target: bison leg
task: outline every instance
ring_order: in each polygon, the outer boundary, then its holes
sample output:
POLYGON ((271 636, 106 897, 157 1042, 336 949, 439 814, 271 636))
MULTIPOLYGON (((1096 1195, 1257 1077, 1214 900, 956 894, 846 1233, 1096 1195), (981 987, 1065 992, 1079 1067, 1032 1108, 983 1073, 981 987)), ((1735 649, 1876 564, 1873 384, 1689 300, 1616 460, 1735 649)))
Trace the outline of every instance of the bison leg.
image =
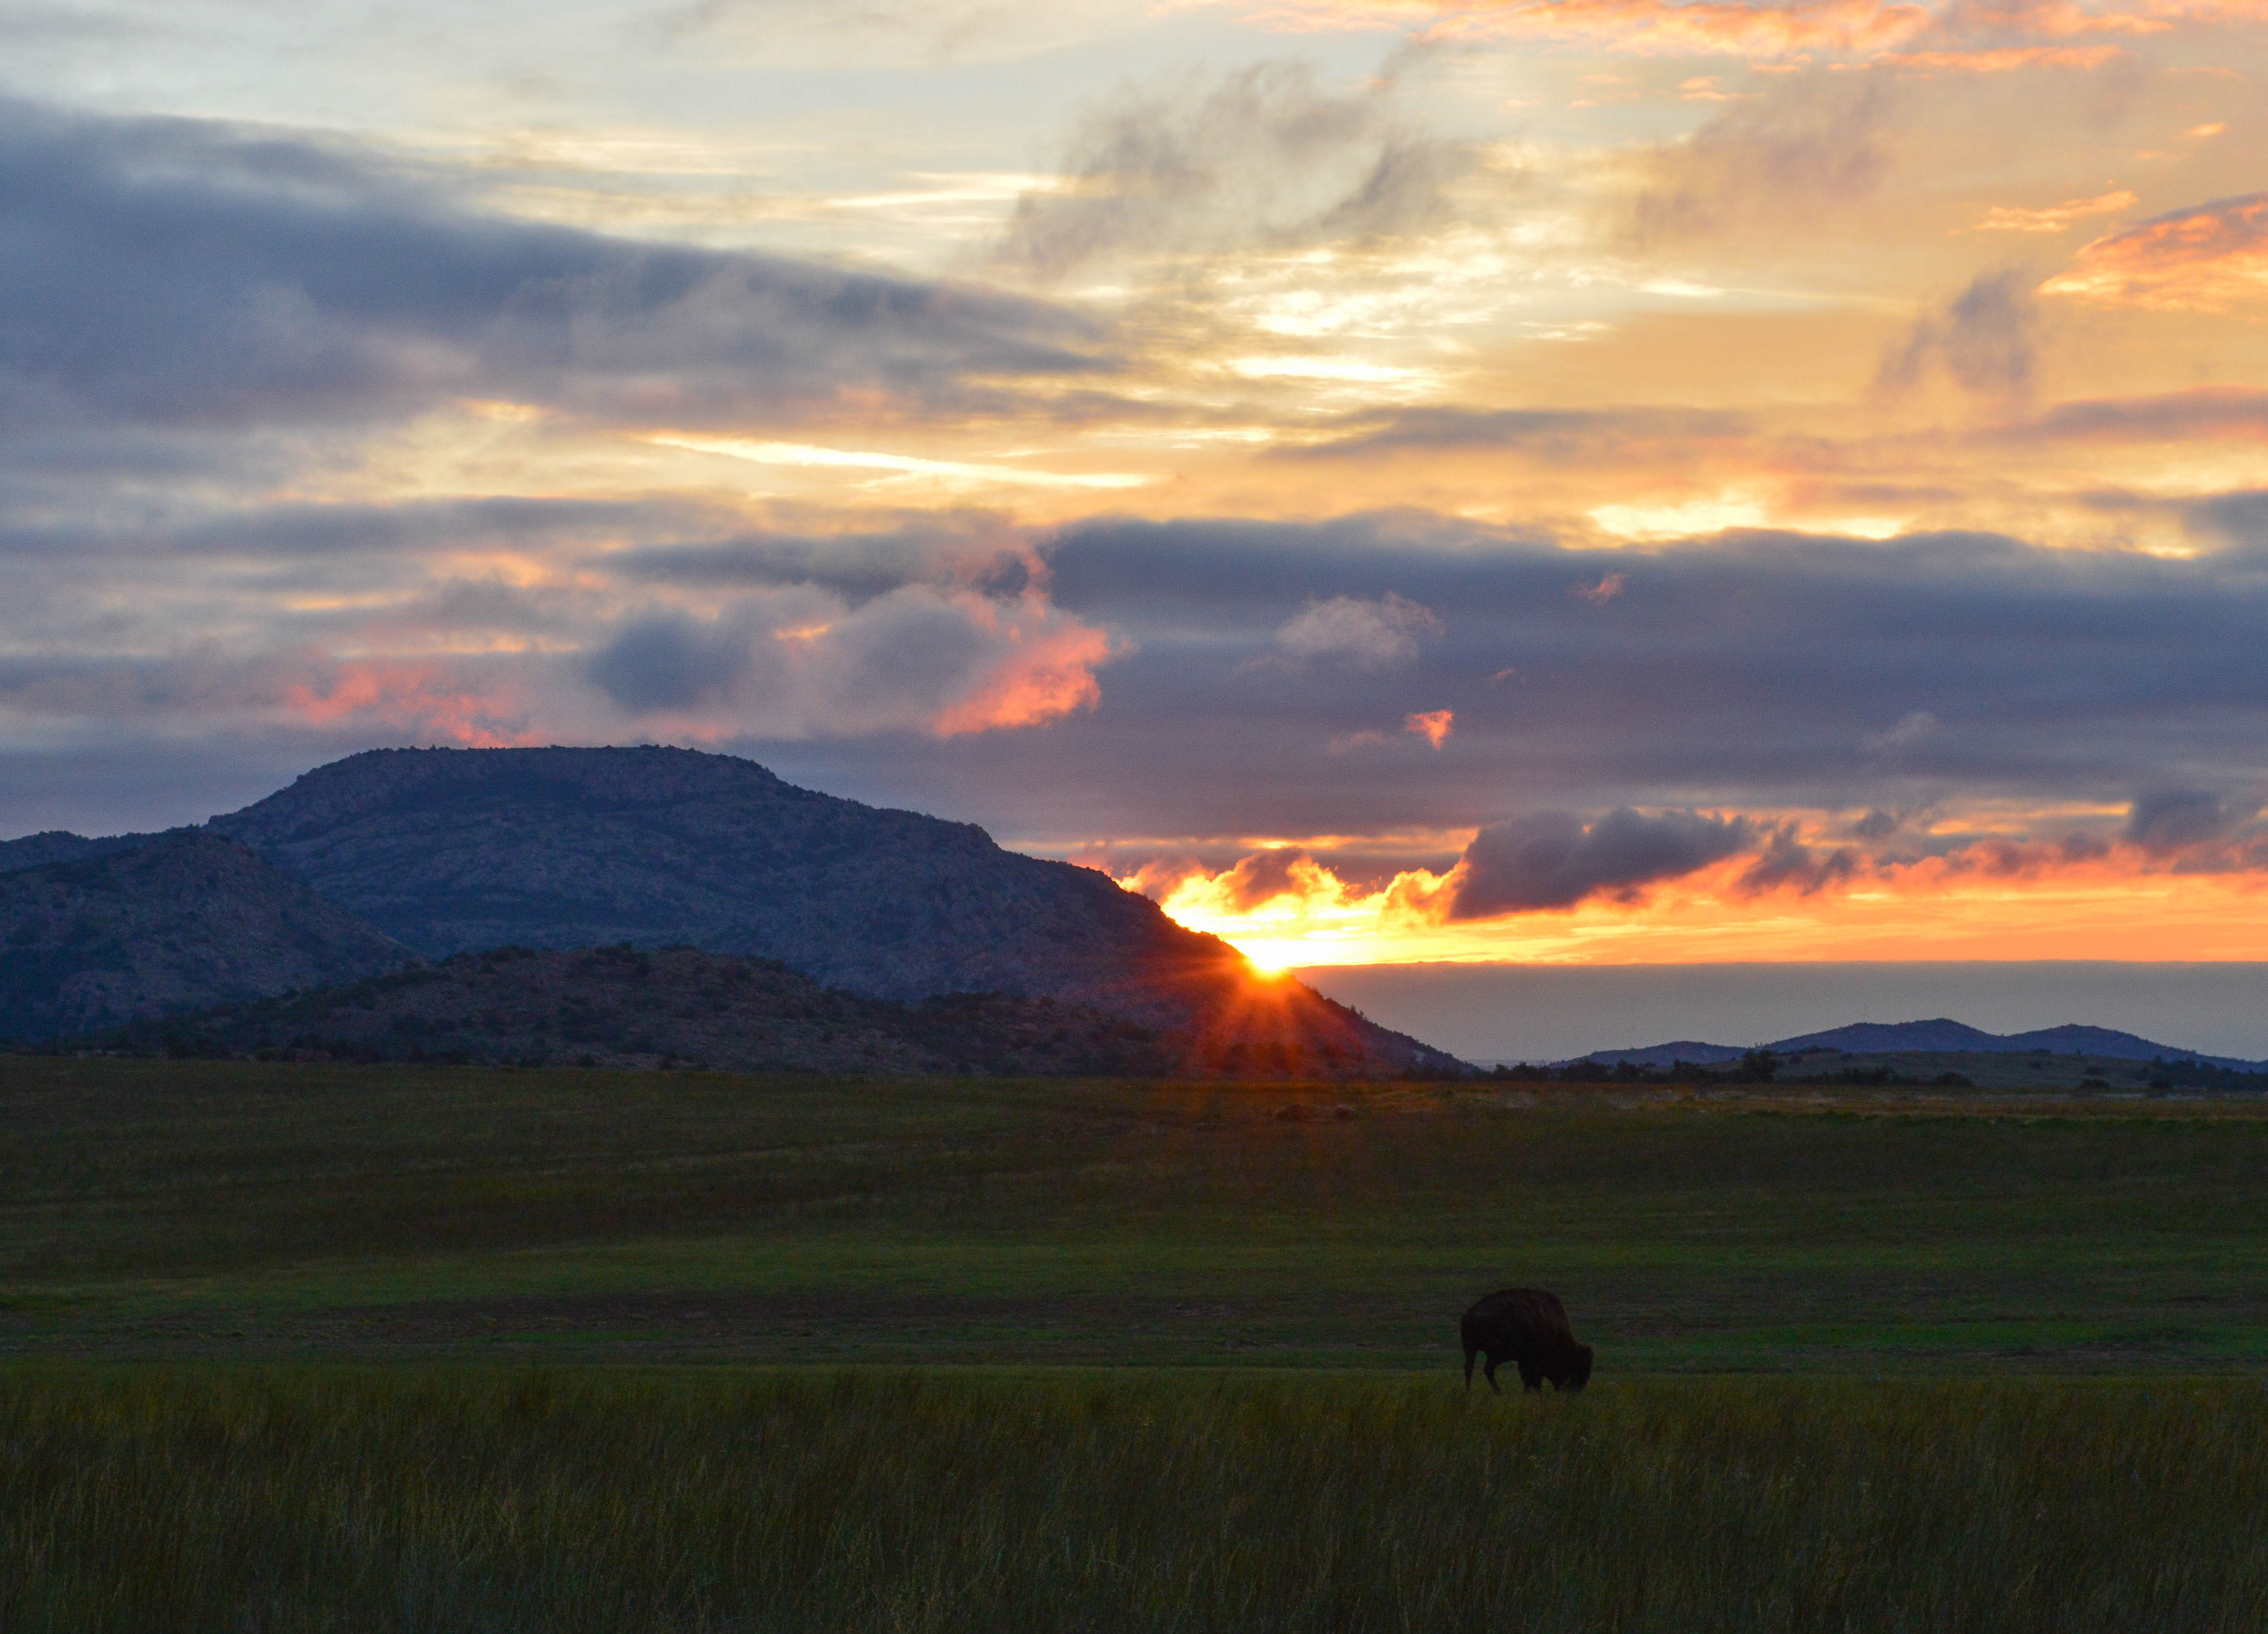
POLYGON ((1488 1354, 1484 1371, 1486 1380, 1493 1393, 1500 1394, 1501 1390, 1496 1380, 1496 1372, 1498 1363, 1498 1357, 1492 1352, 1488 1354))
POLYGON ((1529 1392, 1540 1392, 1543 1376, 1541 1370, 1529 1362, 1523 1360, 1520 1363, 1520 1371, 1524 1390, 1529 1392))
POLYGON ((1464 1353, 1463 1376, 1466 1387, 1469 1389, 1473 1375, 1475 1363, 1478 1351, 1469 1347, 1464 1353))

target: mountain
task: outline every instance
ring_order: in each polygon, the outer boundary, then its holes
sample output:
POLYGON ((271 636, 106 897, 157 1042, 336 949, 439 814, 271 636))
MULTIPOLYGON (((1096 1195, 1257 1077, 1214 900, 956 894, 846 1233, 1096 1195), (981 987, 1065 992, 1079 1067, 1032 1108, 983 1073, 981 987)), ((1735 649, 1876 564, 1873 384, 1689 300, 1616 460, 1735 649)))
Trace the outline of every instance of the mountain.
MULTIPOLYGON (((2247 1070, 2267 1064, 2167 1046, 2122 1031, 2073 1024, 2010 1035, 1996 1035, 1945 1017, 1898 1024, 1863 1023, 1792 1037, 1758 1046, 1783 1056, 1830 1050, 1852 1054, 1980 1053, 2079 1054, 2117 1060, 2183 1060, 2247 1070)), ((1684 1041, 1641 1048, 1597 1051, 1577 1060, 1612 1066, 1626 1061, 1643 1066, 1666 1067, 1677 1059, 1698 1065, 1738 1059, 1744 1052, 1739 1047, 1684 1041)))
POLYGON ((429 957, 502 946, 674 945, 780 960, 825 986, 897 1001, 979 991, 1086 1003, 1173 1036, 1189 1070, 1369 1076, 1460 1068, 1453 1057, 1373 1024, 1290 979, 1263 980, 1227 943, 1187 929, 1098 871, 1004 851, 978 826, 867 805, 794 787, 749 760, 677 748, 375 750, 331 764, 207 828, 251 847, 342 906, 429 957))
POLYGON ((1830 1049, 1852 1054, 1991 1051, 2012 1047, 2002 1037, 1948 1019, 1940 1018, 1897 1024, 1862 1023, 1786 1039, 1765 1046, 1781 1054, 1830 1049))
POLYGON ((158 836, 140 833, 92 839, 63 831, 48 831, 8 841, 0 841, 0 874, 54 862, 86 860, 146 844, 158 836))
POLYGON ((1993 1054, 2022 1054, 2043 1050, 2058 1054, 2085 1054, 2119 1060, 2187 1060, 2248 1069, 2259 1064, 2239 1058, 2221 1057, 2154 1042, 2131 1033, 2073 1024, 2009 1035, 1996 1035, 1944 1018, 1892 1024, 1860 1024, 1793 1038, 1765 1046, 1779 1054, 1831 1048, 1851 1054, 1973 1051, 1993 1054))
POLYGON ((232 840, 192 829, 158 836, 129 849, 0 873, 0 1037, 45 1038, 293 987, 335 985, 395 967, 412 957, 409 950, 232 840))
POLYGON ((138 1023, 106 1040, 128 1048, 234 1056, 634 1067, 669 1064, 721 1069, 1159 1076, 1173 1070, 1173 1054, 1156 1032, 1095 1010, 1049 1000, 963 995, 907 1003, 832 991, 778 963, 676 948, 653 951, 615 947, 577 950, 502 950, 464 955, 328 990, 234 1005, 195 1016, 138 1023))

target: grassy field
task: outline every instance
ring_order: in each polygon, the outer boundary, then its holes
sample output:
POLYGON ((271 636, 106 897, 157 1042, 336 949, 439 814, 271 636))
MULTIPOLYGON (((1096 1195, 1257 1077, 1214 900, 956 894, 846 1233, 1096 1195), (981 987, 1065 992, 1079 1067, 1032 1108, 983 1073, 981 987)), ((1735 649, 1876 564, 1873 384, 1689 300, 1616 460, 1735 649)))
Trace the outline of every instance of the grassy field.
POLYGON ((2250 1630, 2268 1625, 2268 1116, 2252 1099, 1398 1085, 1360 1089, 300 1067, 0 1058, 0 1623, 11 1634, 631 1630, 1606 1630, 1689 1634, 2250 1630), (1475 1294, 1514 1281, 1557 1288, 1601 1359, 1581 1398, 1468 1393, 1456 1379, 1455 1315, 1475 1294))
POLYGON ((1410 1085, 1364 1089, 302 1067, 0 1057, 0 1355, 320 1357, 1448 1367, 1463 1304, 1509 1282, 1554 1287, 1614 1372, 2228 1370, 2268 1361, 2268 1123, 2257 1101, 1775 1094, 1717 1096, 1410 1085))
POLYGON ((16 1365, 0 1372, 0 1623, 16 1634, 148 1634, 166 1630, 545 1630, 1144 1631, 1599 1630, 1675 1634, 2241 1631, 2268 1624, 2268 1408, 2257 1383, 1678 1380, 1600 1386, 1581 1399, 1468 1397, 1430 1380, 1360 1374, 828 1372, 747 1370, 16 1365))

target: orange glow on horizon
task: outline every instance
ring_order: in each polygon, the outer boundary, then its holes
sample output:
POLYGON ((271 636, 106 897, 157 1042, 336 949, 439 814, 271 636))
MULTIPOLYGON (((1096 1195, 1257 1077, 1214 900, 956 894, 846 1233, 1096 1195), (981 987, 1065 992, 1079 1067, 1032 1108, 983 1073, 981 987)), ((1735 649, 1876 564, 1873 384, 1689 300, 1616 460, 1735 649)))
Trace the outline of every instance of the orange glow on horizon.
POLYGON ((2123 847, 2106 858, 2071 865, 2007 867, 1984 848, 1889 867, 1840 891, 1742 892, 1737 884, 1749 860, 1740 857, 1648 891, 1631 903, 1595 897, 1575 906, 1463 922, 1445 916, 1454 875, 1414 869, 1369 892, 1344 884, 1321 861, 1303 858, 1288 869, 1285 890, 1240 903, 1231 871, 1186 874, 1162 893, 1160 906, 1181 924, 1222 936, 1265 972, 1345 965, 1498 962, 1598 964, 1758 962, 2117 959, 2202 962, 2268 960, 2268 879, 2251 873, 2177 873, 2123 847))

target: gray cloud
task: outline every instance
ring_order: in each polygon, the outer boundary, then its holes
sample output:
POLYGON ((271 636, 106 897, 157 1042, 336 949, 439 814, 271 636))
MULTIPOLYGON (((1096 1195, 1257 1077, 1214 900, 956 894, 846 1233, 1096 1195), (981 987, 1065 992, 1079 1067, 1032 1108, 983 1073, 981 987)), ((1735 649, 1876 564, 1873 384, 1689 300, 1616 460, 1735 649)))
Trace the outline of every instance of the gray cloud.
POLYGON ((1281 653, 1294 660, 1334 662, 1358 670, 1372 671, 1397 668, 1416 659, 1424 642, 1440 633, 1442 620, 1430 609, 1390 592, 1374 600, 1344 595, 1313 602, 1275 631, 1274 642, 1281 653))
POLYGON ((1941 366, 1964 390, 1984 396, 2020 396, 2029 388, 2035 371, 2039 320, 2029 278, 2019 269, 2008 268, 1980 275, 1940 310, 1922 315, 1885 354, 1877 374, 1878 388, 1894 392, 1910 389, 1935 367, 1941 366))
POLYGON ((1061 166, 1071 185, 1021 197, 998 250, 1000 260, 1045 278, 1060 277, 1090 263, 1123 256, 1360 240, 1403 235, 1435 227, 1453 217, 1448 189, 1479 163, 1473 147, 1416 132, 1394 110, 1390 79, 1344 94, 1323 90, 1308 67, 1294 63, 1264 63, 1204 85, 1126 88, 1082 119, 1061 166))
POLYGON ((182 427, 349 422, 409 411, 453 395, 505 396, 590 415, 688 425, 821 410, 847 394, 886 393, 919 403, 992 401, 976 377, 1064 381, 1108 370, 1100 335, 1086 322, 1034 301, 766 256, 659 247, 473 213, 411 176, 351 149, 184 120, 118 120, 0 103, 0 405, 77 420, 182 427))
POLYGON ((591 558, 588 566, 629 582, 711 589, 814 583, 859 603, 911 582, 964 586, 994 596, 1013 596, 1034 586, 1042 567, 1030 534, 994 513, 969 511, 932 513, 908 518, 897 526, 828 533, 736 532, 725 538, 640 546, 591 558))
POLYGON ((1476 410, 1430 406, 1372 410, 1345 417, 1334 423, 1340 434, 1317 442, 1275 450, 1272 458, 1305 460, 1360 457, 1401 453, 1480 447, 1515 448, 1561 464, 1630 455, 1634 445, 1730 440, 1750 434, 1754 426, 1749 416, 1721 410, 1637 408, 1595 410, 1476 410))
POLYGON ((1276 833, 1381 834, 1478 826, 1513 804, 1540 808, 1923 812, 1954 820, 1971 802, 2124 802, 2134 788, 2268 785, 2268 669, 2257 659, 2268 584, 2238 555, 2177 559, 2036 548, 2001 536, 1944 533, 1882 542, 1755 532, 1721 535, 1705 549, 1572 550, 1532 536, 1418 512, 1311 523, 1103 521, 1068 530, 1047 549, 1051 595, 1069 613, 1138 644, 1108 670, 1099 708, 1028 737, 879 750, 814 743, 796 750, 796 765, 835 785, 977 816, 1012 832, 1231 836, 1276 833), (1405 666, 1386 669, 1256 668, 1285 624, 1314 601, 1391 595, 1441 610, 1443 632, 1405 666), (1454 709, 1454 751, 1439 754, 1391 729, 1410 712, 1454 709), (1565 592, 1616 572, 1631 587, 1602 613, 1565 592), (1920 713, 1958 725, 1867 744, 1920 713), (1364 753, 1331 753, 1332 743, 1366 730, 1385 737, 1364 753))
POLYGON ((593 682, 625 709, 636 713, 660 710, 690 710, 721 700, 748 671, 751 662, 751 646, 745 632, 722 630, 683 617, 666 616, 636 619, 589 660, 589 673, 593 682))
MULTIPOLYGON (((156 598, 57 592, 116 582, 124 555, 77 556, 59 535, 0 543, 12 640, 0 669, 0 707, 24 741, 71 741, 92 765, 195 733, 299 734, 309 758, 427 732, 441 706, 491 699, 497 728, 578 741, 647 734, 696 714, 705 735, 834 790, 983 819, 1011 836, 1407 835, 1472 829, 1520 809, 1927 813, 1955 824, 1970 802, 2125 803, 2135 791, 2268 787, 2268 669, 2258 661, 2268 580, 2242 550, 2180 559, 2038 548, 1992 534, 1932 534, 1885 542, 1735 531, 1699 548, 1567 549, 1539 535, 1411 510, 1312 523, 1094 521, 1046 538, 966 525, 762 535, 694 507, 651 513, 434 506, 392 530, 314 506, 198 521, 158 537, 134 570, 156 598), (1072 625, 1114 638, 1099 703, 1036 730, 932 739, 926 721, 1072 625), (597 588, 541 590, 438 579, 372 613, 340 595, 403 551, 434 557, 452 536, 505 537, 544 541, 597 588), (1441 626, 1402 662, 1366 669, 1338 657, 1288 665, 1278 634, 1310 608, 1340 600, 1376 609, 1392 596, 1439 612, 1441 626), (480 656, 432 661, 368 709, 349 708, 338 666, 313 654, 392 619, 498 636, 480 656), (282 615, 258 638, 184 647, 175 608, 239 573, 262 587, 328 588, 344 605, 282 615), (1395 728, 1412 712, 1453 709, 1457 735, 1441 753, 1395 728), (1630 587, 1602 610, 1567 594, 1619 573, 1630 587), (328 713, 320 723, 279 714, 296 686, 328 713), (1366 730, 1381 736, 1360 753, 1331 753, 1332 743, 1366 730), (321 547, 294 558, 289 539, 304 527, 321 547), (598 549, 621 535, 675 543, 598 549), (815 645, 777 633, 826 625, 815 645), (1897 731, 1920 714, 1950 725, 1897 731)), ((2129 825, 2138 844, 2172 835, 2178 804, 2148 798, 2129 825)), ((2198 866, 2250 840, 2249 826, 2180 852, 2198 866)), ((30 783, 0 800, 55 822, 55 804, 30 783)), ((1912 826, 1875 838, 1911 851, 1936 842, 1912 826)), ((2111 819, 2053 825, 2050 843, 2075 828, 2117 840, 2111 819)))
POLYGON ((1822 852, 1802 843, 1789 824, 1771 826, 1769 837, 1756 861, 1743 871, 1735 887, 1741 892, 1752 895, 1788 890, 1808 895, 1845 883, 1862 869, 1859 854, 1847 847, 1822 852))
POLYGON ((1815 219, 1821 211, 1846 206, 1874 193, 1889 167, 1891 97, 1887 81, 1876 75, 1812 73, 1794 78, 1754 100, 1738 102, 1689 137, 1655 151, 1631 217, 1630 230, 1641 243, 1696 237, 1752 223, 1815 219))
POLYGON ((1683 876, 1755 847, 1761 835, 1749 819, 1674 811, 1650 817, 1624 807, 1589 822, 1565 810, 1529 813, 1481 830, 1465 851, 1449 917, 1457 921, 1486 918, 1517 912, 1570 907, 1594 895, 1634 899, 1646 885, 1683 876))
POLYGON ((2154 789, 2137 797, 2131 806, 2123 838, 2156 854, 2170 855, 2229 837, 2259 812, 2259 802, 2236 801, 2195 788, 2154 789))

